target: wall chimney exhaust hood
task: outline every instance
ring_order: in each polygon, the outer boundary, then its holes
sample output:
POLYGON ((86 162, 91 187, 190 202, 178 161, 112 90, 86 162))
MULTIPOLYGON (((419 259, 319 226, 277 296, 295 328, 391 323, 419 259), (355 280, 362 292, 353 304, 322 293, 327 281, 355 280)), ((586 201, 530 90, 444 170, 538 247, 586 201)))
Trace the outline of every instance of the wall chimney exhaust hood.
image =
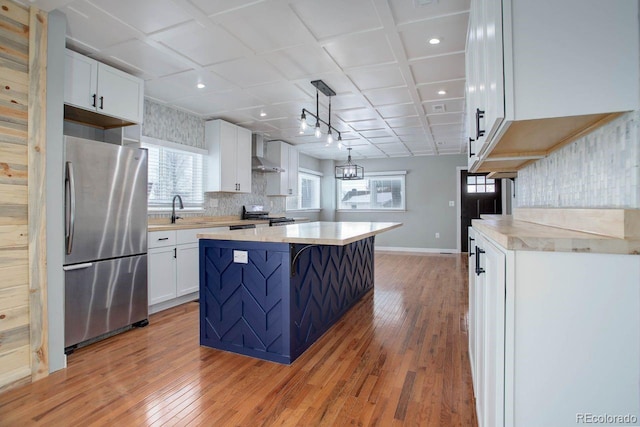
POLYGON ((252 170, 264 173, 280 173, 285 172, 285 169, 274 163, 265 158, 264 157, 264 139, 263 135, 257 134, 252 134, 252 170))

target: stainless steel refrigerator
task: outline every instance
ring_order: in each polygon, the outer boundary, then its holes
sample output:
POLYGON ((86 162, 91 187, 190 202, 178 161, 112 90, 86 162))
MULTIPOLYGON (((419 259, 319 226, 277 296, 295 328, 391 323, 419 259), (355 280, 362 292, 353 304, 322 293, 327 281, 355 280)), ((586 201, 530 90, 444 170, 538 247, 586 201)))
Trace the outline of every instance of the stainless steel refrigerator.
POLYGON ((65 350, 68 354, 79 344, 131 325, 145 325, 148 317, 147 281, 147 150, 114 145, 107 143, 65 136, 65 259, 64 263, 65 285, 65 350))

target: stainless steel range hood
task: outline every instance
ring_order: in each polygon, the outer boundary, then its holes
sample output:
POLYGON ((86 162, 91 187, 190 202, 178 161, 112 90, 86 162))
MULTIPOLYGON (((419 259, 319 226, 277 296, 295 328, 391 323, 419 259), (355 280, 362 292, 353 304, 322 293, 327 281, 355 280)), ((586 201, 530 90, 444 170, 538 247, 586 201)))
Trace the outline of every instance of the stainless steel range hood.
POLYGON ((264 173, 280 173, 285 172, 285 169, 264 157, 264 139, 262 135, 256 134, 252 134, 252 170, 264 173))

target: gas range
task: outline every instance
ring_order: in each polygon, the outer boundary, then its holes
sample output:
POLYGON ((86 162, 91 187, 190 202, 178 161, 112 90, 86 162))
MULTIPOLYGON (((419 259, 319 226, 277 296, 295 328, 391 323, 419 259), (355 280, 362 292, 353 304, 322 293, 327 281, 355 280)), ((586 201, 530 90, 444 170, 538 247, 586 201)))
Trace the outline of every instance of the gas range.
POLYGON ((269 212, 264 210, 264 205, 249 205, 247 206, 243 206, 242 215, 242 220, 268 220, 270 226, 280 225, 284 225, 295 222, 294 218, 282 217, 284 216, 276 217, 270 217, 269 212))

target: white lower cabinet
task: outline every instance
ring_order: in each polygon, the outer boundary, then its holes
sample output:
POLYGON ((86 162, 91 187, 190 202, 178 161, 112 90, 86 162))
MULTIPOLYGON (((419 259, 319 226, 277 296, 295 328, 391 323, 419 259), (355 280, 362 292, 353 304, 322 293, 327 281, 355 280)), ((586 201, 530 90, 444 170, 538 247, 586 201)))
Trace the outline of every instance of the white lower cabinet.
MULTIPOLYGON (((640 418, 640 287, 640 256, 589 253, 507 250, 476 229, 471 229, 470 237, 469 287, 469 349, 479 427, 509 426, 520 427, 567 426, 585 423, 589 417, 628 417, 634 426, 640 418)), ((604 425, 620 425, 624 423, 611 422, 604 425)))
POLYGON ((228 229, 228 227, 217 227, 180 230, 154 231, 149 233, 148 268, 148 278, 149 312, 154 313, 199 298, 199 242, 196 234, 228 229))

